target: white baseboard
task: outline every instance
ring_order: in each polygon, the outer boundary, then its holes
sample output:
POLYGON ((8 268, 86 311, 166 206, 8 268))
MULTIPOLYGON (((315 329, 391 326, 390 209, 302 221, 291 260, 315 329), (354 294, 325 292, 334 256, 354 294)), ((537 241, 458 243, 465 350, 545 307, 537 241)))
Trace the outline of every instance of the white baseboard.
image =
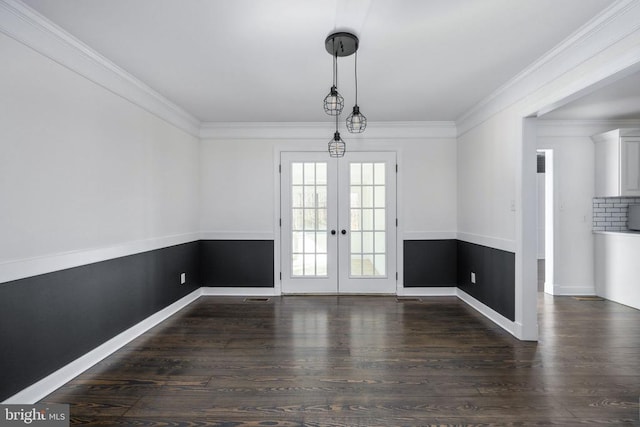
POLYGON ((400 296, 422 297, 439 296, 457 296, 457 287, 405 287, 403 288, 399 288, 397 295, 400 296))
POLYGON ((518 338, 515 322, 508 319, 489 307, 479 301, 459 288, 457 288, 457 296, 463 301, 480 313, 511 334, 518 338))
POLYGON ((203 296, 243 296, 247 297, 256 296, 279 296, 274 287, 243 287, 245 288, 237 287, 200 287, 202 297, 203 296))
POLYGON ((144 333, 182 309, 200 297, 202 291, 198 289, 116 336, 77 359, 37 382, 5 400, 2 404, 33 404, 64 385, 80 374, 144 333))
MULTIPOLYGON (((552 290, 552 295, 557 296, 596 296, 596 291, 595 286, 579 286, 567 285, 553 284, 551 288, 552 290)), ((545 284, 545 293, 547 288, 545 284)))
POLYGON ((539 330, 537 322, 534 328, 524 328, 522 323, 518 322, 514 322, 514 336, 520 340, 525 341, 534 341, 532 342, 538 341, 539 334, 539 330))

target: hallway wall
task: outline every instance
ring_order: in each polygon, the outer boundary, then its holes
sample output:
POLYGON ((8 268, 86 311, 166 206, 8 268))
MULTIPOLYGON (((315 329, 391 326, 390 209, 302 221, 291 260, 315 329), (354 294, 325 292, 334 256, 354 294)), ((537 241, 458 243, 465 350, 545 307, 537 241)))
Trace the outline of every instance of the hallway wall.
POLYGON ((577 295, 594 294, 594 255, 593 236, 591 231, 592 223, 592 200, 594 192, 594 145, 589 135, 598 131, 594 126, 583 125, 540 120, 538 128, 538 149, 553 149, 554 176, 554 283, 552 283, 554 294, 570 294, 577 295))

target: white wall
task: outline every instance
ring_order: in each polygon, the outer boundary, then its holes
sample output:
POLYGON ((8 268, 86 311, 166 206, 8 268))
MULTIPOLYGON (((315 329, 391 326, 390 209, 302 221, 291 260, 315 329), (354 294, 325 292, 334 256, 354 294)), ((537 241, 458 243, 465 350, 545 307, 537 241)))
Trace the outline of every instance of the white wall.
POLYGON ((0 201, 0 263, 127 244, 131 242, 197 232, 199 184, 198 157, 198 140, 98 85, 0 33, 0 49, 3 59, 0 69, 0 201))
MULTIPOLYGON (((240 238, 257 234, 267 238, 274 233, 274 216, 277 193, 276 158, 279 151, 325 150, 327 141, 310 138, 293 141, 277 137, 286 130, 274 126, 264 139, 203 139, 201 150, 201 230, 212 235, 228 236, 240 238)), ((353 150, 397 150, 400 168, 399 193, 403 204, 399 208, 400 220, 405 231, 416 238, 442 237, 446 234, 451 238, 455 238, 456 222, 456 149, 455 138, 441 137, 382 139, 365 138, 350 142, 349 148, 353 150)))
POLYGON ((458 207, 457 227, 462 240, 510 251, 514 251, 515 231, 515 178, 517 158, 515 149, 522 132, 521 121, 504 113, 500 113, 458 137, 457 187, 458 207))
POLYGON ((457 203, 457 174, 456 170, 457 150, 455 139, 434 138, 422 140, 403 140, 397 143, 400 150, 401 174, 401 188, 403 204, 401 210, 403 223, 402 227, 408 238, 413 233, 428 232, 455 232, 457 228, 456 220, 458 210, 457 203))
POLYGON ((238 234, 238 239, 247 234, 265 233, 265 238, 273 238, 275 201, 273 140, 233 140, 229 141, 206 139, 201 142, 200 164, 201 176, 201 194, 200 229, 204 232, 229 233, 238 234))
POLYGON ((567 126, 540 121, 537 149, 552 149, 554 153, 554 273, 553 295, 591 295, 595 293, 593 267, 592 202, 594 191, 594 146, 589 136, 583 133, 588 133, 593 129, 578 126, 574 131, 567 133, 567 126))

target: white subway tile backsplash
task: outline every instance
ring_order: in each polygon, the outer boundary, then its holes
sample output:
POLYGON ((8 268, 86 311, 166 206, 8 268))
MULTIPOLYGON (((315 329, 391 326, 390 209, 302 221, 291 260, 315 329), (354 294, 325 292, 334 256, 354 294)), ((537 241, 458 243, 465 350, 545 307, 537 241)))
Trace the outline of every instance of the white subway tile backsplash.
POLYGON ((640 198, 630 197, 612 197, 610 198, 595 198, 592 200, 593 218, 593 222, 592 231, 626 231, 628 218, 628 204, 640 204, 640 198))

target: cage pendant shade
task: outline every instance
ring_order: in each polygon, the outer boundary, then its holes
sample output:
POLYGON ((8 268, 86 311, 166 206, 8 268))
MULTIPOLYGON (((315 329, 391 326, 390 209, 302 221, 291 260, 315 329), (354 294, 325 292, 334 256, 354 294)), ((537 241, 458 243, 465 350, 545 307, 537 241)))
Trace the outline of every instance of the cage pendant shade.
POLYGON ((341 139, 339 131, 336 131, 333 138, 330 141, 328 145, 328 150, 331 157, 338 158, 344 156, 346 150, 346 146, 345 142, 341 139))
POLYGON ((350 133, 362 133, 366 129, 367 121, 366 117, 360 112, 358 105, 355 105, 351 114, 347 117, 346 122, 346 127, 350 133))
POLYGON ((344 100, 342 96, 338 92, 336 86, 332 86, 328 95, 324 99, 324 109, 325 113, 332 116, 340 115, 344 107, 344 100))

